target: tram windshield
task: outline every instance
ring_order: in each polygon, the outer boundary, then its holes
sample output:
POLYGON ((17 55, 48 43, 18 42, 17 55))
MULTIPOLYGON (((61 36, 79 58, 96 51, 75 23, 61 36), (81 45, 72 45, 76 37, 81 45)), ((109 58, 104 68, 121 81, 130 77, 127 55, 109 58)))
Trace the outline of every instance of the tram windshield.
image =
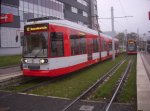
POLYGON ((33 32, 31 33, 27 33, 29 34, 25 35, 24 39, 23 52, 23 56, 26 57, 47 57, 48 45, 47 40, 48 42, 48 32, 39 32, 33 33, 33 32))
POLYGON ((136 45, 134 44, 128 44, 128 49, 129 51, 133 51, 136 50, 136 45))

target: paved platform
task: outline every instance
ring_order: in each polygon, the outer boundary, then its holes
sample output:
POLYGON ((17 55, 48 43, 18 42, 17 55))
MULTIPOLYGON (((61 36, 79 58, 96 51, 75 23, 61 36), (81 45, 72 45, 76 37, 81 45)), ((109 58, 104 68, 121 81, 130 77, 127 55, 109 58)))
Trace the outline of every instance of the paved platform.
POLYGON ((137 110, 140 111, 150 111, 150 80, 149 80, 147 72, 145 67, 143 66, 145 66, 142 59, 143 57, 142 53, 138 53, 137 58, 137 110))
MULTIPOLYGON (((15 94, 17 93, 12 94, 8 92, 6 92, 0 91, 0 111, 62 111, 63 108, 71 102, 71 100, 67 99, 60 98, 48 97, 32 95, 22 94, 15 94)), ((105 111, 103 110, 104 106, 104 103, 97 102, 81 101, 82 102, 78 102, 68 110, 66 111, 105 111)), ((109 111, 135 111, 134 105, 126 104, 116 104, 114 103, 109 111)))
POLYGON ((147 75, 148 73, 149 81, 150 79, 150 53, 141 53, 141 55, 144 65, 146 69, 147 75))

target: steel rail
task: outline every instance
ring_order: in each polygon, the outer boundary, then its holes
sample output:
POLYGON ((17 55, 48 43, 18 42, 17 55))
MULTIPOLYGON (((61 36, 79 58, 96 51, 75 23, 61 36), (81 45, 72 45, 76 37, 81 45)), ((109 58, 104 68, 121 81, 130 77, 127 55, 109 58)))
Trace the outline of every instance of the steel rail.
MULTIPOLYGON (((24 93, 31 90, 35 89, 39 87, 45 86, 58 80, 69 77, 73 74, 69 74, 71 75, 65 75, 53 78, 52 78, 49 80, 47 80, 43 82, 41 82, 28 88, 23 89, 16 92, 13 92, 10 94, 0 97, 0 99, 3 98, 16 94, 19 92, 24 93)), ((22 83, 26 83, 27 82, 22 82, 21 84, 22 86, 22 83)), ((29 82, 33 80, 28 80, 30 81, 26 81, 29 82)), ((0 89, 1 91, 3 90, 1 89, 0 89)), ((38 79, 38 78, 37 77, 37 79, 38 79)))
POLYGON ((10 94, 0 97, 0 99, 3 98, 16 94, 19 92, 24 93, 31 90, 36 89, 36 88, 44 86, 54 82, 64 77, 65 76, 59 76, 61 77, 53 78, 52 79, 42 82, 41 82, 38 84, 32 86, 28 88, 23 89, 16 92, 13 92, 10 94))
POLYGON ((47 85, 56 81, 62 77, 57 77, 59 78, 54 78, 50 80, 42 82, 31 87, 23 89, 24 90, 18 91, 21 92, 26 92, 37 88, 43 86, 47 85))
POLYGON ((103 82, 107 77, 113 73, 117 72, 116 71, 117 69, 118 71, 118 69, 125 61, 128 56, 127 55, 124 59, 112 68, 103 76, 101 77, 92 85, 79 96, 75 99, 69 104, 64 107, 66 108, 64 108, 60 111, 65 111, 69 109, 69 108, 83 97, 89 93, 91 91, 97 86, 99 86, 99 84, 103 83, 103 82))
POLYGON ((131 65, 131 60, 130 60, 126 69, 125 68, 125 72, 124 72, 122 77, 113 95, 109 103, 106 107, 105 111, 108 111, 110 108, 112 104, 112 103, 116 96, 124 80, 130 69, 131 65))
POLYGON ((0 67, 0 69, 4 69, 16 67, 20 67, 20 64, 16 64, 16 65, 4 66, 0 67))

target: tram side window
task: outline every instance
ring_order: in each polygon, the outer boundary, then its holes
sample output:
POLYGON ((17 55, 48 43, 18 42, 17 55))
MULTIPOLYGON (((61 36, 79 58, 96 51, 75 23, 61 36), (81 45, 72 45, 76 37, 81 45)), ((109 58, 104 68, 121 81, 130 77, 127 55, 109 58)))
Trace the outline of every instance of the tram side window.
POLYGON ((112 42, 110 42, 109 45, 109 50, 112 50, 112 42))
POLYGON ((86 38, 80 38, 80 52, 81 54, 85 54, 86 52, 86 38))
POLYGON ((98 40, 97 39, 93 39, 93 48, 94 52, 98 52, 98 40))
POLYGON ((74 55, 78 55, 80 52, 80 40, 77 35, 72 35, 70 36, 71 44, 71 54, 74 55))
POLYGON ((64 46, 63 37, 63 33, 59 32, 55 33, 57 32, 51 32, 50 37, 50 42, 51 46, 50 51, 50 56, 53 57, 57 57, 64 56, 64 46))
POLYGON ((70 35, 71 47, 71 55, 75 55, 84 54, 86 53, 86 38, 80 37, 82 36, 74 35, 70 35))
POLYGON ((107 49, 106 41, 104 40, 102 40, 102 51, 106 51, 107 49))
POLYGON ((106 41, 104 41, 104 47, 106 52, 108 48, 107 49, 108 45, 107 46, 106 41))
POLYGON ((102 51, 104 51, 105 50, 104 41, 103 39, 102 41, 102 51))

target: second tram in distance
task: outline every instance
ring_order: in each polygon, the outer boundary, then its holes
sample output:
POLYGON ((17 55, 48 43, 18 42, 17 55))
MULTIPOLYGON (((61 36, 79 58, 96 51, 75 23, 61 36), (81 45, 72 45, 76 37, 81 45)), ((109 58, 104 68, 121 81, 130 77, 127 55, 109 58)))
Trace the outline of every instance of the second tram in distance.
MULTIPOLYGON (((26 25, 25 24, 24 32, 23 53, 22 65, 23 73, 26 76, 47 76, 51 77, 63 75, 83 68, 96 63, 100 61, 102 61, 112 57, 112 38, 101 33, 99 38, 97 31, 93 30, 72 22, 65 20, 40 20, 42 21, 30 22, 26 25)), ((115 39, 115 51, 116 55, 120 53, 119 52, 118 39, 115 39)))
POLYGON ((137 44, 136 40, 132 39, 128 39, 127 44, 127 53, 130 54, 137 54, 137 44))

